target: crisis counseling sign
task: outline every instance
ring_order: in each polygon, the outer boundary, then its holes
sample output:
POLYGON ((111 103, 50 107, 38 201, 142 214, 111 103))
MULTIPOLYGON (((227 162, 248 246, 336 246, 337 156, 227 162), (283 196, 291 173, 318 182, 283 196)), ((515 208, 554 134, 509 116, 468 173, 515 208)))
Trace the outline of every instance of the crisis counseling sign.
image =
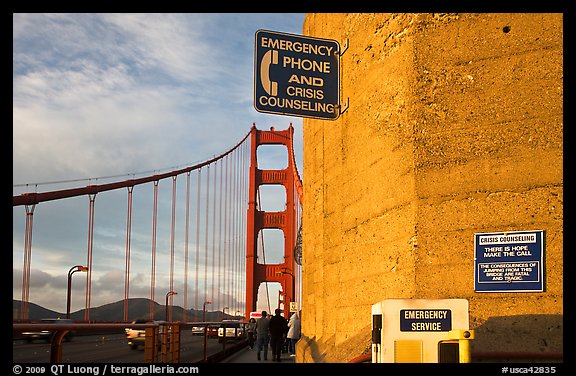
POLYGON ((534 230, 530 231, 501 232, 491 233, 475 233, 475 292, 539 292, 544 291, 544 262, 545 242, 543 230, 534 230))
POLYGON ((340 78, 339 59, 340 47, 337 41, 276 32, 264 30, 257 30, 255 40, 255 89, 254 106, 257 111, 278 114, 334 120, 339 117, 340 78))

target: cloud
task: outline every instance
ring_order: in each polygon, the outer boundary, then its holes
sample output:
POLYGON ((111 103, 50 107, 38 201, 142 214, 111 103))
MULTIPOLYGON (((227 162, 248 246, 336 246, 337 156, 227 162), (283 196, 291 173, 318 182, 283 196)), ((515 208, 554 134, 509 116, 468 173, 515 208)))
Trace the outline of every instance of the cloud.
MULTIPOLYGON (((264 130, 273 125, 284 130, 290 121, 297 125, 295 147, 301 154, 301 119, 259 113, 253 109, 253 81, 254 33, 259 28, 300 33, 304 14, 50 14, 13 14, 13 184, 31 184, 13 187, 13 195, 29 191, 46 191, 111 181, 105 177, 126 176, 115 180, 123 180, 136 174, 192 165, 209 159, 229 149, 248 133, 253 122, 264 130), (72 183, 34 184, 68 180, 72 183)), ((68 269, 74 264, 84 264, 87 258, 89 201, 86 196, 38 204, 34 210, 34 230, 32 245, 31 301, 62 312, 64 304, 61 299, 68 269)), ((127 191, 98 193, 95 200, 94 267, 92 304, 123 298, 127 191)), ((134 188, 134 217, 132 227, 132 256, 131 293, 148 295, 152 217, 152 184, 134 188)), ((158 286, 168 286, 168 252, 170 245, 171 181, 160 182, 158 234, 158 286)), ((14 298, 21 297, 25 209, 17 206, 13 212, 14 298)), ((184 211, 185 179, 178 177, 178 198, 176 238, 175 243, 177 262, 182 262, 184 243, 184 211)), ((190 253, 195 249, 195 227, 191 228, 190 253)), ((84 278, 75 279, 74 289, 83 289, 84 278)), ((278 160, 273 151, 266 158, 278 160)), ((192 198, 197 185, 192 181, 192 198)), ((191 222, 195 226, 195 215, 192 211, 191 222)), ((178 278, 183 278, 180 264, 178 278)), ((205 247, 203 237, 199 246, 205 247)))
POLYGON ((221 63, 216 65, 216 49, 211 48, 205 41, 202 28, 205 24, 204 17, 198 14, 109 14, 102 16, 104 21, 121 31, 124 41, 122 46, 130 46, 128 55, 134 60, 138 60, 140 69, 148 71, 156 71, 160 74, 165 74, 172 79, 185 82, 193 82, 197 80, 203 80, 219 74, 218 69, 208 69, 215 67, 220 67, 221 63))

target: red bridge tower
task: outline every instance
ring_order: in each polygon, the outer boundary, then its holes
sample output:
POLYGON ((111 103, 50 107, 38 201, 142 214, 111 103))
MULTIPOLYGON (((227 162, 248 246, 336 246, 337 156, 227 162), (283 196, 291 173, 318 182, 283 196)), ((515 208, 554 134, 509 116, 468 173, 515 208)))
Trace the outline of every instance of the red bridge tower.
POLYGON ((258 130, 254 126, 251 131, 251 154, 247 218, 246 277, 246 316, 248 320, 250 312, 255 311, 256 307, 258 288, 262 282, 280 282, 282 290, 278 302, 283 304, 284 317, 288 318, 289 314, 290 302, 295 301, 294 249, 296 244, 297 226, 295 194, 296 184, 300 184, 293 156, 293 128, 291 124, 287 130, 277 131, 272 128, 268 131, 258 130), (264 229, 279 229, 283 231, 284 239, 284 262, 280 264, 262 264, 257 261, 257 241, 259 232, 264 229), (257 168, 257 149, 258 145, 285 145, 288 150, 288 167, 281 170, 261 170, 257 168), (286 193, 286 207, 284 211, 278 212, 266 212, 258 210, 256 203, 260 185, 284 185, 286 193))

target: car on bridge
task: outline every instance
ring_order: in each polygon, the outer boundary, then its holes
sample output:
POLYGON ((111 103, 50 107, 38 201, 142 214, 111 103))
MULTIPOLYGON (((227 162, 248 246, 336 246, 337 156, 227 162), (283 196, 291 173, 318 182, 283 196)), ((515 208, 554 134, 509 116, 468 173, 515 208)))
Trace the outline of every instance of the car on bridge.
POLYGON ((193 326, 191 330, 192 331, 192 335, 204 335, 205 329, 205 327, 203 326, 193 326))
MULTIPOLYGON (((131 349, 136 350, 139 346, 143 347, 145 343, 146 337, 145 329, 138 329, 127 327, 125 331, 127 342, 131 349)), ((150 323, 159 324, 158 339, 158 346, 160 347, 162 340, 162 336, 166 328, 165 321, 146 320, 136 320, 131 323, 134 324, 143 324, 150 323)))
POLYGON ((220 326, 219 324, 215 324, 211 323, 212 324, 199 325, 193 326, 191 332, 192 330, 192 335, 199 335, 203 336, 206 330, 207 337, 217 337, 218 335, 218 330, 220 326))
POLYGON ((218 337, 218 331, 220 327, 220 325, 218 324, 209 324, 207 331, 208 333, 208 337, 218 337))
MULTIPOLYGON (((46 342, 50 343, 53 335, 56 331, 48 330, 41 330, 39 331, 30 331, 21 333, 22 337, 29 343, 33 342, 35 340, 42 340, 46 342)), ((41 324, 74 324, 73 320, 68 319, 52 318, 41 319, 41 324)), ((64 338, 65 341, 70 341, 74 335, 74 331, 69 331, 64 338)))
POLYGON ((246 324, 244 321, 236 320, 223 320, 218 330, 218 342, 221 343, 224 341, 232 340, 236 341, 241 340, 246 338, 246 324))

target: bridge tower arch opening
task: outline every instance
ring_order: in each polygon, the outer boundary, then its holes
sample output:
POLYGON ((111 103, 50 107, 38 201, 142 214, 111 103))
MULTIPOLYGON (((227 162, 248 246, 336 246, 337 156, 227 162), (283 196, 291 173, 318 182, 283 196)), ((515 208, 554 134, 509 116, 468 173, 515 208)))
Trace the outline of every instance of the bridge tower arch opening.
POLYGON ((284 261, 284 247, 285 237, 283 231, 278 229, 264 229, 259 232, 257 258, 257 262, 265 264, 282 264, 284 261))

